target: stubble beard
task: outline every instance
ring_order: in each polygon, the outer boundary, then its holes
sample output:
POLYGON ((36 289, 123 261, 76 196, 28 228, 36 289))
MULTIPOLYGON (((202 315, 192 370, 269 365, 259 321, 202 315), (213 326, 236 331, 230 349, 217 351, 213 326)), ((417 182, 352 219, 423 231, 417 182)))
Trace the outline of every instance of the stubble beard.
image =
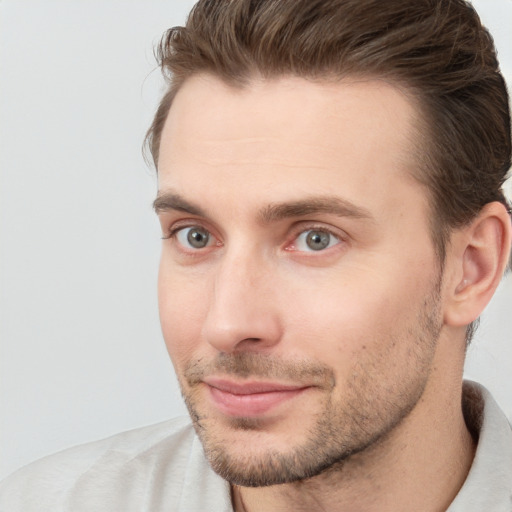
POLYGON ((353 369, 337 399, 334 392, 336 388, 335 374, 332 368, 315 362, 285 362, 256 353, 222 354, 210 365, 194 360, 185 369, 181 384, 183 395, 196 431, 201 441, 207 458, 213 470, 230 483, 248 487, 258 487, 296 482, 319 475, 329 470, 341 471, 348 460, 355 455, 367 451, 383 442, 414 408, 425 390, 442 324, 439 308, 439 282, 426 299, 415 324, 384 343, 386 349, 376 355, 364 354, 353 369), (301 382, 307 379, 316 381, 323 392, 322 404, 306 432, 299 435, 304 441, 300 444, 293 444, 285 451, 265 446, 265 422, 255 418, 231 418, 224 426, 212 425, 213 420, 201 411, 198 386, 203 376, 215 371, 221 371, 237 377, 288 378, 301 382), (394 345, 409 343, 410 358, 398 369, 405 373, 390 378, 387 366, 394 345), (246 450, 234 449, 230 433, 249 430, 246 450), (257 443, 259 449, 250 451, 257 443))

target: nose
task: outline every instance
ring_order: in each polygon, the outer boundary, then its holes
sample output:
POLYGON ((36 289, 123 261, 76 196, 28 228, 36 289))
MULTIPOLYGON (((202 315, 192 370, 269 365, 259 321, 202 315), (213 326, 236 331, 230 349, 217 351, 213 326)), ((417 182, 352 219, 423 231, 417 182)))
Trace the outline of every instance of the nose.
POLYGON ((217 350, 224 353, 232 353, 238 351, 258 351, 267 349, 278 343, 281 337, 280 319, 278 314, 279 306, 276 302, 277 295, 272 278, 272 273, 262 260, 254 257, 239 254, 223 258, 216 268, 207 316, 203 329, 203 335, 207 342, 217 350))

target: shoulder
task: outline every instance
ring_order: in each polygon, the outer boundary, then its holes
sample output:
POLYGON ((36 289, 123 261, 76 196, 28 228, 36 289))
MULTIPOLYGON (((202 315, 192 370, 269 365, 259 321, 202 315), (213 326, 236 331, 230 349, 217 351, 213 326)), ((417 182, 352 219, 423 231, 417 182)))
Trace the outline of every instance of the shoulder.
POLYGON ((464 386, 463 402, 463 411, 467 426, 477 443, 474 459, 470 470, 464 483, 457 496, 449 508, 449 512, 478 512, 482 511, 507 512, 511 511, 512 495, 512 429, 508 419, 488 390, 481 385, 467 380, 464 386))
MULTIPOLYGON (((191 452, 201 450, 195 439, 195 434, 188 418, 179 418, 115 435, 106 439, 68 449, 35 462, 17 471, 0 484, 0 511, 94 510, 96 501, 99 506, 96 510, 107 510, 106 504, 110 503, 112 510, 123 510, 122 503, 130 497, 129 503, 142 499, 156 479, 165 477, 179 487, 191 458, 191 452), (84 500, 89 504, 84 507, 84 500)), ((206 463, 201 453, 197 453, 194 460, 206 463)))

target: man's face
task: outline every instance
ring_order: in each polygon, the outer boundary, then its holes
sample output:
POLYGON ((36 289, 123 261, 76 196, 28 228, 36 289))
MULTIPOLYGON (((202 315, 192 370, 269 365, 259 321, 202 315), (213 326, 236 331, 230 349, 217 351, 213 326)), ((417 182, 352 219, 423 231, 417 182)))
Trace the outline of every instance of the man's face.
POLYGON ((429 380, 442 321, 439 296, 440 274, 428 228, 428 207, 425 192, 410 175, 414 163, 409 154, 415 110, 402 93, 382 81, 345 81, 337 83, 316 83, 297 78, 256 82, 243 89, 234 89, 209 76, 198 76, 188 80, 176 96, 163 131, 159 165, 159 198, 156 202, 164 237, 159 280, 160 313, 164 337, 192 418, 213 468, 228 480, 243 485, 265 485, 288 482, 312 476, 355 453, 363 452, 388 437, 417 404, 429 380))

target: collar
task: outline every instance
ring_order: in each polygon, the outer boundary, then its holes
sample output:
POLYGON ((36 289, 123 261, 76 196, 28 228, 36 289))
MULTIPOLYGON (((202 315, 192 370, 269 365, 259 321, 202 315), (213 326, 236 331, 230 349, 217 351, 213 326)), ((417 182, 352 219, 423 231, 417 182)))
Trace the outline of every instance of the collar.
POLYGON ((462 403, 465 419, 469 430, 478 440, 475 456, 469 473, 459 493, 446 512, 480 512, 484 511, 501 512, 510 512, 512 508, 512 428, 506 417, 487 389, 475 382, 467 381, 464 383, 462 403))

